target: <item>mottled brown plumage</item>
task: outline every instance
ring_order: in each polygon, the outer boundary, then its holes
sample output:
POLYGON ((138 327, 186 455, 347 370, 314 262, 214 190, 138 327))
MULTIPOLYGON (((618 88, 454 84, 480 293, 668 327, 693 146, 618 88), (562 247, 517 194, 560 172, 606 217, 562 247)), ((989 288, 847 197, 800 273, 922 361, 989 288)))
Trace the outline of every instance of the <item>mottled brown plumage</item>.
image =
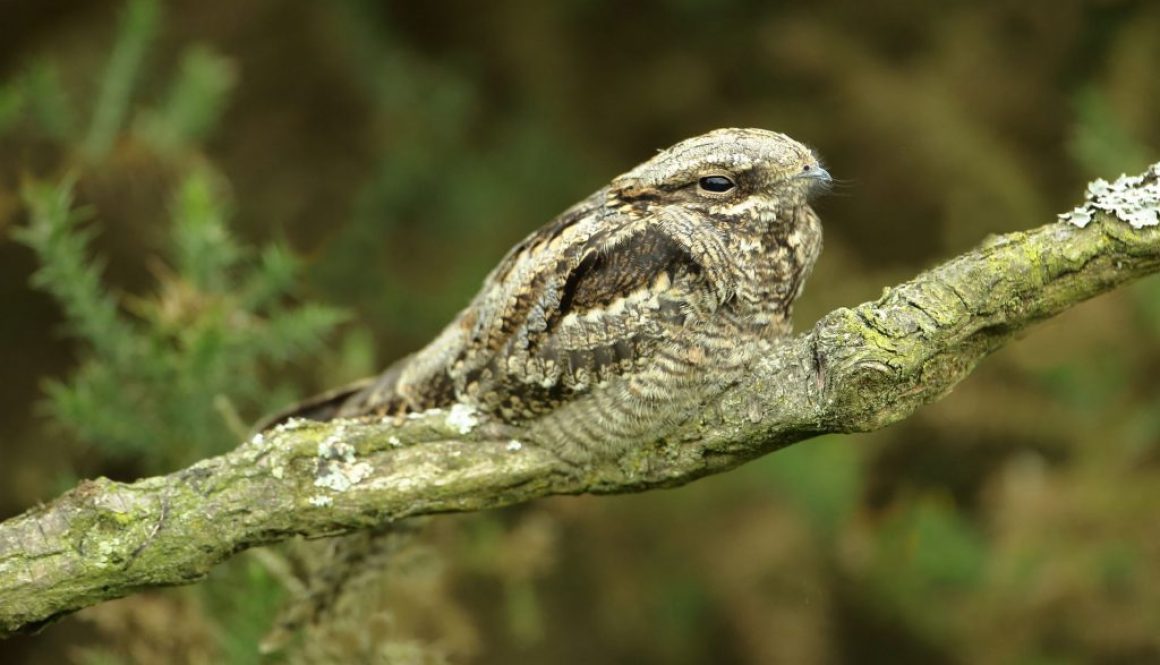
POLYGON ((481 417, 517 427, 521 440, 548 447, 576 464, 594 456, 615 455, 630 446, 658 439, 741 375, 747 365, 768 349, 770 341, 789 332, 791 309, 821 248, 821 227, 807 199, 829 176, 809 149, 784 135, 757 129, 722 129, 679 143, 619 177, 515 246, 486 279, 479 294, 434 341, 374 379, 318 399, 288 414, 315 418, 400 414, 459 404, 471 405, 481 417))

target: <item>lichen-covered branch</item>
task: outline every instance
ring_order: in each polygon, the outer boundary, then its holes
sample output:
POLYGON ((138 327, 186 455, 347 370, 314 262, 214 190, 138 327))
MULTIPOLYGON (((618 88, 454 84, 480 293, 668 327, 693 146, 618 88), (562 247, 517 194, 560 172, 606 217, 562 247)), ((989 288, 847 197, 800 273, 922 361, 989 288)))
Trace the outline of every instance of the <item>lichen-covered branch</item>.
POLYGON ((298 535, 331 535, 420 514, 476 510, 522 502, 551 494, 628 492, 683 484, 820 433, 874 430, 899 420, 948 391, 986 355, 1031 324, 1123 283, 1160 271, 1160 163, 1142 176, 1090 191, 1087 205, 1065 221, 1002 237, 889 290, 879 301, 833 312, 753 367, 748 378, 706 403, 703 412, 668 438, 614 461, 582 469, 569 468, 548 452, 514 439, 496 440, 465 411, 433 412, 400 423, 340 421, 325 424, 294 422, 253 438, 233 451, 169 475, 123 484, 102 479, 85 482, 59 498, 0 524, 0 636, 35 628, 76 609, 152 586, 184 584, 203 578, 213 566, 240 550, 298 535), (1100 202, 1110 187, 1130 211, 1127 215, 1100 202))

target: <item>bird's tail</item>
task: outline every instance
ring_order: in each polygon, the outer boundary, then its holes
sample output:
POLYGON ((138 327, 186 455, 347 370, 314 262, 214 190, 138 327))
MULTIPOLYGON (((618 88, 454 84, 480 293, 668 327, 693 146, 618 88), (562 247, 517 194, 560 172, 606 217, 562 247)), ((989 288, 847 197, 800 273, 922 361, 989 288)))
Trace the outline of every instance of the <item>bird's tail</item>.
POLYGON ((395 390, 400 374, 410 359, 410 355, 396 362, 380 375, 366 378, 338 388, 327 391, 291 405, 260 420, 254 427, 254 432, 262 432, 294 418, 321 421, 327 421, 339 417, 355 417, 373 414, 383 415, 405 411, 404 401, 395 390))
POLYGON ((369 377, 350 384, 319 394, 293 404, 263 418, 256 423, 253 429, 256 433, 264 431, 295 418, 319 421, 328 421, 337 417, 344 404, 351 398, 374 383, 378 377, 369 377))

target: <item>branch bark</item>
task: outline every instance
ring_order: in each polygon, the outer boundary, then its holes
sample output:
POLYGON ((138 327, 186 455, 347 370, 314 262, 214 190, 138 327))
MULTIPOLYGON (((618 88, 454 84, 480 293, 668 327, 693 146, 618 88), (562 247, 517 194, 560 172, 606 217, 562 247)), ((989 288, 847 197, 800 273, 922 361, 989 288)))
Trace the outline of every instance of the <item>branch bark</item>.
POLYGON ((85 482, 57 499, 0 524, 0 637, 34 629, 77 609, 149 587, 190 583, 204 577, 213 566, 240 550, 300 535, 314 537, 334 535, 416 515, 487 509, 554 494, 633 492, 687 483, 821 433, 871 431, 904 418, 924 404, 943 396, 985 356, 1028 326, 1095 295, 1160 270, 1160 227, 1146 225, 1160 212, 1160 166, 1156 164, 1144 175, 1108 185, 1131 209, 1129 215, 1101 203, 1091 186, 1087 203, 1062 222, 1005 235, 891 289, 879 301, 836 310, 756 364, 748 378, 707 403, 702 413, 665 440, 636 450, 624 458, 581 469, 569 468, 549 453, 518 441, 491 439, 467 411, 430 412, 401 423, 350 421, 323 423, 293 422, 254 438, 230 452, 169 475, 126 484, 100 479, 85 482))

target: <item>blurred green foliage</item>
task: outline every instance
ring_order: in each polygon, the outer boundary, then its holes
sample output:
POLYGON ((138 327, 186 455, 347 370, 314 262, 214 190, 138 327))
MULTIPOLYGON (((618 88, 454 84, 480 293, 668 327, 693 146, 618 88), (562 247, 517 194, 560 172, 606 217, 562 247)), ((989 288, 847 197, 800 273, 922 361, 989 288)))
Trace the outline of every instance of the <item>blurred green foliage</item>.
MULTIPOLYGON (((86 133, 77 135, 74 114, 85 106, 70 99, 51 66, 40 61, 4 89, 4 129, 24 121, 69 154, 76 145, 75 160, 62 163, 66 175, 43 181, 27 180, 21 190, 28 220, 11 235, 34 251, 38 264, 30 283, 52 295, 64 314, 64 330, 81 345, 78 363, 68 379, 45 381, 49 417, 109 460, 129 461, 144 474, 168 471, 225 450, 246 435, 250 419, 286 403, 295 392, 272 386, 271 369, 317 354, 344 316, 337 308, 309 303, 290 304, 289 298, 302 276, 299 261, 283 242, 274 242, 256 250, 243 245, 229 229, 229 185, 200 152, 199 144, 217 124, 235 78, 229 62, 204 46, 187 48, 167 96, 159 105, 140 111, 131 131, 144 149, 173 164, 165 249, 151 248, 143 258, 156 282, 150 294, 116 294, 104 283, 105 261, 90 256, 97 226, 84 223, 101 212, 76 209, 77 173, 108 167, 113 149, 124 138, 141 64, 157 31, 159 4, 154 0, 132 0, 126 7, 86 133)), ((273 620, 284 591, 255 560, 239 560, 222 567, 197 593, 172 596, 178 612, 201 606, 207 628, 203 649, 233 663, 260 662, 257 645, 273 620)), ((93 645, 76 651, 78 663, 140 662, 141 650, 128 649, 126 657, 111 649, 93 645)))
POLYGON ((287 308, 281 302, 295 282, 298 270, 294 257, 283 247, 272 244, 252 259, 228 233, 212 174, 204 168, 193 170, 180 185, 173 204, 172 266, 158 265, 158 294, 118 303, 101 284, 101 267, 85 256, 92 235, 72 209, 72 183, 27 186, 25 196, 31 222, 15 236, 35 251, 42 266, 33 276, 33 283, 52 294, 62 306, 70 332, 91 349, 68 382, 49 382, 46 386, 52 418, 75 431, 81 440, 100 446, 111 455, 132 455, 153 472, 188 464, 226 448, 249 429, 237 412, 257 413, 275 408, 288 393, 273 391, 261 381, 262 367, 318 352, 326 336, 342 318, 334 308, 308 304, 287 308))
POLYGON ((99 159, 105 157, 116 139, 129 108, 131 93, 139 73, 146 49, 155 36, 160 8, 157 0, 131 0, 126 5, 116 40, 104 74, 89 128, 81 143, 82 152, 90 159, 99 159))
MULTIPOLYGON (((284 303, 299 278, 299 262, 284 245, 275 243, 255 252, 241 245, 229 232, 226 185, 208 163, 197 159, 180 169, 170 205, 171 227, 167 262, 155 254, 147 260, 158 282, 155 294, 115 298, 102 282, 103 262, 88 257, 94 231, 73 208, 75 183, 70 175, 60 183, 28 183, 22 192, 30 221, 13 236, 34 250, 40 265, 31 282, 52 295, 62 308, 68 332, 86 346, 87 352, 68 382, 50 381, 45 386, 52 418, 113 457, 130 455, 151 473, 182 466, 223 450, 246 433, 248 426, 238 413, 259 414, 279 406, 292 393, 273 390, 262 380, 264 368, 315 354, 343 316, 334 308, 309 303, 289 307, 284 303)), ((219 116, 231 80, 229 64, 206 48, 188 49, 169 95, 156 111, 144 112, 140 125, 152 149, 166 153, 205 136, 219 116)), ((85 161, 103 161, 122 130, 139 68, 156 31, 159 8, 155 0, 132 0, 126 8, 86 135, 79 139, 85 161)), ((49 97, 75 110, 58 87, 49 97)), ((46 128, 54 122, 32 112, 46 128)), ((67 144, 68 135, 49 134, 67 144)))
MULTIPOLYGON (((881 288, 998 233, 1046 223, 1079 200, 1085 180, 1133 172, 1160 155, 1160 5, 1138 1, 925 3, 585 2, 405 3, 133 0, 92 3, 61 0, 11 8, 0 33, 0 226, 22 242, 0 242, 7 381, 0 383, 0 513, 14 514, 81 476, 129 478, 180 465, 230 446, 250 419, 293 396, 366 374, 424 343, 449 319, 511 243, 655 149, 716 126, 751 125, 781 130, 815 145, 845 186, 819 204, 828 246, 796 312, 800 328, 830 309, 876 297, 881 288), (327 336, 340 319, 338 306, 358 320, 327 336)), ((196 588, 144 594, 87 610, 35 638, 0 644, 4 662, 444 662, 999 663, 1160 662, 1160 379, 1160 280, 1150 279, 1067 312, 989 359, 947 398, 890 429, 859 437, 822 437, 678 490, 619 497, 566 497, 494 513, 433 519, 421 536, 391 552, 381 574, 359 579, 348 618, 312 628, 282 655, 263 657, 254 649, 293 582, 292 560, 279 552, 239 557, 196 588)))

